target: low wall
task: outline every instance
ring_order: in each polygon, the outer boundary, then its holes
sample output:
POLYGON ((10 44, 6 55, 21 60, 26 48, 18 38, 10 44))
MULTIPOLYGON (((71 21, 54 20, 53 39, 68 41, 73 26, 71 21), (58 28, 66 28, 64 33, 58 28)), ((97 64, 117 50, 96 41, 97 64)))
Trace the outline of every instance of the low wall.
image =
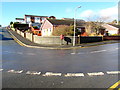
POLYGON ((98 42, 103 40, 102 36, 81 36, 80 40, 82 44, 83 43, 89 43, 94 42, 98 42))
POLYGON ((20 35, 24 37, 25 37, 25 33, 20 31, 16 29, 16 32, 20 35))
MULTIPOLYGON (((23 37, 24 37, 29 40, 35 43, 42 44, 52 44, 50 45, 54 44, 61 45, 62 44, 66 45, 67 44, 72 44, 73 42, 73 36, 65 36, 63 40, 60 39, 60 36, 51 36, 47 37, 43 36, 45 37, 41 36, 34 35, 31 33, 26 33, 21 31, 17 29, 16 28, 16 32, 23 37)), ((80 39, 79 40, 77 36, 75 42, 76 40, 76 45, 78 43, 80 39)))
POLYGON ((103 40, 120 40, 120 36, 105 36, 104 35, 103 40))
POLYGON ((18 34, 22 35, 21 34, 21 31, 17 30, 16 30, 18 34))
MULTIPOLYGON (((67 43, 66 39, 62 40, 61 41, 60 36, 57 36, 45 37, 34 35, 34 42, 40 44, 59 44, 57 45, 63 44, 67 44, 67 43)), ((72 43, 72 38, 74 37, 69 37, 71 36, 67 37, 67 39, 68 37, 70 41, 71 39, 71 43, 68 41, 68 44, 73 44, 72 43)))
POLYGON ((11 30, 15 31, 15 28, 11 28, 11 30))
POLYGON ((17 34, 18 32, 20 31, 16 29, 17 34))
POLYGON ((25 36, 24 32, 21 32, 21 36, 25 37, 24 34, 25 36))
MULTIPOLYGON (((60 36, 52 36, 46 37, 34 35, 31 33, 24 33, 18 30, 17 29, 17 33, 29 40, 35 43, 42 44, 48 44, 48 45, 52 44, 50 45, 54 44, 61 45, 62 44, 66 45, 67 44, 72 44, 73 42, 73 36, 65 36, 63 41, 62 39, 61 41, 60 36)), ((103 37, 105 39, 109 37, 95 36, 82 36, 80 37, 76 37, 76 41, 75 39, 76 43, 76 44, 85 43, 98 42, 103 40, 103 37)), ((120 40, 120 35, 119 38, 120 40)))
POLYGON ((31 33, 26 33, 26 35, 25 35, 28 40, 33 41, 33 34, 31 33))

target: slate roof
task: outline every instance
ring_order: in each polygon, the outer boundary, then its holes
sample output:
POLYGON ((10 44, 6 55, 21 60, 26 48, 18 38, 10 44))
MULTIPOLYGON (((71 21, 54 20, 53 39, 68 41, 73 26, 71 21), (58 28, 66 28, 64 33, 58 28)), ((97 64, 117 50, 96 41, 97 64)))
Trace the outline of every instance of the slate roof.
POLYGON ((24 20, 24 18, 14 18, 17 20, 24 20))
POLYGON ((25 16, 36 17, 41 17, 48 18, 48 16, 44 16, 32 15, 26 15, 25 13, 25 16))
POLYGON ((115 27, 120 29, 120 25, 109 24, 115 27))
MULTIPOLYGON (((54 25, 74 25, 74 20, 72 19, 73 20, 68 20, 56 19, 48 19, 48 21, 54 25)), ((76 20, 76 25, 79 26, 84 26, 85 25, 85 21, 83 20, 76 20)))

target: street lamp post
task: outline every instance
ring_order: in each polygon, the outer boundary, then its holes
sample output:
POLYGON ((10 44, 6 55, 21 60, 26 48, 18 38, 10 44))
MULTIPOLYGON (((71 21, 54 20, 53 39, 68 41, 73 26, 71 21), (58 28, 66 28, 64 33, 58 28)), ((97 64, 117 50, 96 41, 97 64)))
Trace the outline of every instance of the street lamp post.
POLYGON ((73 42, 73 46, 75 46, 75 34, 76 22, 76 18, 75 20, 76 16, 76 12, 78 8, 81 8, 81 6, 79 6, 75 8, 74 15, 74 33, 73 42))

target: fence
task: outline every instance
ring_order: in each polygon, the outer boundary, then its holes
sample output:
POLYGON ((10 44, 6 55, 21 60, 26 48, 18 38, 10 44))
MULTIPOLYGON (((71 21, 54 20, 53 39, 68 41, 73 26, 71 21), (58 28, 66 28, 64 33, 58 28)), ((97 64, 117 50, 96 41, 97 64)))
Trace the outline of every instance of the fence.
POLYGON ((105 36, 104 35, 103 40, 120 40, 120 36, 105 36))
POLYGON ((103 36, 81 36, 80 39, 80 43, 88 43, 95 42, 99 42, 103 40, 102 37, 103 36))

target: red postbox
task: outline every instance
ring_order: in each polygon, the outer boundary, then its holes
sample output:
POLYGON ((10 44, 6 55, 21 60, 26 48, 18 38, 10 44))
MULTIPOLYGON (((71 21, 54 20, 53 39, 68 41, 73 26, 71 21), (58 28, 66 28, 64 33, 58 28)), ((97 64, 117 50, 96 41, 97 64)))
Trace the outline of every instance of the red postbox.
POLYGON ((61 40, 64 39, 64 35, 61 34, 60 37, 61 40))

